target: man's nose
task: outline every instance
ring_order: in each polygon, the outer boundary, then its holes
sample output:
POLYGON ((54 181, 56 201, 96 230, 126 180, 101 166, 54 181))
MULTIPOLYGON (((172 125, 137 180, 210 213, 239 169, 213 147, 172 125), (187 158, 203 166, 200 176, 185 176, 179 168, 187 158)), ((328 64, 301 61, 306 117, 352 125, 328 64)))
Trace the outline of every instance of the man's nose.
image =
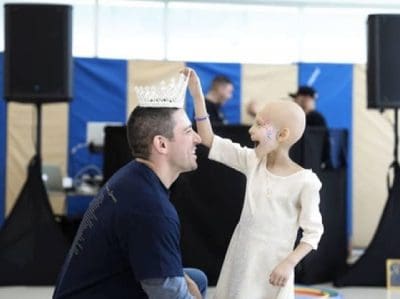
POLYGON ((196 132, 194 132, 194 142, 197 144, 201 143, 202 140, 201 139, 200 135, 196 132))

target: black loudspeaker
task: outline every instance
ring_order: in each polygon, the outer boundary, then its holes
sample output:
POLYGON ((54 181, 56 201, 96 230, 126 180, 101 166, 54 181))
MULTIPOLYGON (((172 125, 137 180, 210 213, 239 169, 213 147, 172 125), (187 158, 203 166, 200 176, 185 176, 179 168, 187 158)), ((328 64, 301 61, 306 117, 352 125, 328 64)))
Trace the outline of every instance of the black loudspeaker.
POLYGON ((368 49, 367 76, 368 108, 400 108, 400 30, 400 15, 368 15, 368 49))
POLYGON ((43 103, 69 101, 72 97, 72 5, 12 4, 5 4, 5 44, 4 67, 4 96, 7 101, 15 101, 27 103, 43 103))

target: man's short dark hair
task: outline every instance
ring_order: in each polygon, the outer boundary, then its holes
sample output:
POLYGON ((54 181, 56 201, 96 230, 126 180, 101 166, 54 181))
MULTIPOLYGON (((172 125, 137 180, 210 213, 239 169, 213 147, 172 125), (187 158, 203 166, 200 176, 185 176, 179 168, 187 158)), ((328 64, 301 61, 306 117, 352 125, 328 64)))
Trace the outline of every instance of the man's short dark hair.
POLYGON ((160 135, 172 140, 174 136, 173 130, 175 126, 175 122, 172 115, 179 109, 177 108, 148 108, 137 106, 131 113, 127 125, 127 137, 130 149, 134 157, 137 158, 148 159, 150 155, 151 144, 155 136, 160 135))
POLYGON ((211 89, 215 89, 216 87, 220 85, 233 84, 233 83, 227 76, 223 75, 216 75, 212 81, 211 85, 211 89))

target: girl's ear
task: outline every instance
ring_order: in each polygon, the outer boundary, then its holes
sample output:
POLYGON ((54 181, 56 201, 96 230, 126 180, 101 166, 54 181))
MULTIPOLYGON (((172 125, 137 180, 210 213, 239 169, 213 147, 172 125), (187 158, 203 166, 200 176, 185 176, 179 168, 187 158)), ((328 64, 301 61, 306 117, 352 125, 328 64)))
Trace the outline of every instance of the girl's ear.
POLYGON ((283 142, 287 140, 288 140, 288 139, 290 135, 290 130, 287 128, 285 128, 281 130, 280 131, 278 134, 277 138, 279 142, 283 142))

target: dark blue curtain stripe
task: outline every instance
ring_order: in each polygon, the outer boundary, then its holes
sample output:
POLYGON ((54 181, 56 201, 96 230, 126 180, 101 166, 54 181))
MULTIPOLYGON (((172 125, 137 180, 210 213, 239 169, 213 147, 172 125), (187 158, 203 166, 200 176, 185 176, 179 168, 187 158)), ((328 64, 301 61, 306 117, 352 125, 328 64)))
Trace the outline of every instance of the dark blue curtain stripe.
POLYGON ((348 181, 347 198, 347 214, 348 232, 350 236, 352 232, 352 153, 352 127, 353 119, 352 102, 353 80, 353 65, 349 64, 335 64, 313 63, 300 63, 298 68, 299 76, 299 84, 306 85, 309 83, 318 91, 317 108, 325 117, 330 128, 343 128, 348 130, 348 139, 349 143, 348 154, 347 183, 348 181))
MULTIPOLYGON (((7 122, 6 111, 7 113, 6 106, 6 102, 0 99, 0 228, 4 220, 5 206, 5 186, 6 164, 6 140, 7 136, 6 134, 7 130, 6 128, 7 122)), ((0 67, 0 79, 3 83, 4 74, 3 67, 0 67)), ((0 65, 3 66, 3 53, 0 53, 0 65)), ((0 94, 3 95, 3 84, 0 84, 0 94)))
POLYGON ((88 147, 84 146, 86 142, 87 122, 120 122, 124 123, 126 120, 127 98, 127 60, 121 60, 97 59, 76 58, 74 61, 74 98, 70 105, 69 111, 68 170, 69 176, 73 177, 85 171, 82 170, 98 167, 102 171, 103 159, 102 153, 90 153, 88 147))
MULTIPOLYGON (((102 154, 91 154, 86 147, 78 147, 85 144, 87 122, 96 121, 125 122, 127 105, 127 60, 115 60, 84 58, 75 58, 74 63, 74 98, 70 105, 69 114, 68 167, 68 174, 73 177, 83 168, 91 164, 102 169, 102 154), (76 149, 75 154, 71 154, 71 149, 76 149)), ((331 128, 345 128, 349 130, 348 205, 348 219, 351 220, 351 181, 352 161, 351 157, 352 139, 352 64, 323 64, 299 63, 299 84, 306 84, 312 81, 312 85, 317 89, 319 96, 316 108, 324 114, 331 128)), ((204 91, 206 93, 214 76, 218 74, 226 75, 233 81, 235 89, 233 98, 224 105, 223 110, 230 124, 240 123, 241 95, 241 64, 213 63, 198 63, 190 62, 186 65, 195 69, 201 78, 204 91)), ((3 99, 0 103, 0 225, 4 219, 6 153, 6 105, 3 99)), ((188 93, 186 107, 189 116, 193 118, 193 107, 192 100, 188 93)), ((0 54, 0 63, 3 64, 3 54, 0 54)), ((3 77, 3 68, 0 68, 0 76, 3 77)), ((351 221, 349 221, 349 232, 351 232, 351 221)), ((0 89, 1 93, 4 87, 1 83, 0 89)))
MULTIPOLYGON (((234 93, 232 99, 227 102, 222 108, 222 110, 229 124, 239 124, 241 119, 241 64, 227 63, 199 63, 189 62, 185 65, 194 69, 198 74, 201 80, 204 93, 205 95, 210 88, 211 82, 215 75, 224 75, 228 77, 233 82, 234 86, 234 93)), ((190 118, 193 120, 193 102, 188 92, 186 99, 186 110, 190 118)))

